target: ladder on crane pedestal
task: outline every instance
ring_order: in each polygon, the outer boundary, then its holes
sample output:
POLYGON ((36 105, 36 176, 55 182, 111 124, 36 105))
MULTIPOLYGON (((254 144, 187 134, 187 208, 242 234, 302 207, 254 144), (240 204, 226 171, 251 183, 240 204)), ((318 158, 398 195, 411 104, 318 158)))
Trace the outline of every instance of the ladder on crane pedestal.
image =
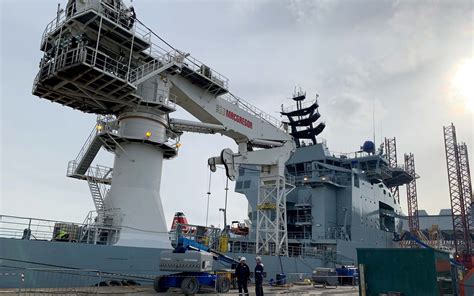
POLYGON ((103 166, 98 165, 89 167, 83 174, 78 174, 74 168, 75 162, 74 160, 69 162, 68 177, 79 179, 87 181, 92 197, 94 205, 98 213, 104 212, 105 210, 104 199, 107 194, 109 190, 108 186, 111 184, 112 177, 112 173, 113 169, 103 166))
POLYGON ((109 190, 108 186, 111 184, 112 174, 112 168, 98 165, 96 166, 91 166, 92 163, 99 151, 104 145, 104 140, 100 137, 107 134, 113 125, 107 122, 111 118, 99 117, 97 123, 94 127, 75 160, 69 161, 67 177, 75 178, 88 181, 88 186, 90 190, 95 208, 99 216, 99 219, 103 219, 105 210, 104 199, 109 190))
POLYGON ((102 212, 105 210, 104 206, 104 202, 103 198, 99 185, 99 183, 93 181, 89 181, 88 179, 88 183, 89 187, 93 200, 94 205, 98 213, 102 212))

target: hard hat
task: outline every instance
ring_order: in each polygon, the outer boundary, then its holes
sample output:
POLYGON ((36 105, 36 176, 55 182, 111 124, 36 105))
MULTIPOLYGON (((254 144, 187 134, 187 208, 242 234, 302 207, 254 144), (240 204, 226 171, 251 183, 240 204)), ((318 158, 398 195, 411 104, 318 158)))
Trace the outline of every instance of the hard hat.
POLYGON ((259 256, 258 255, 255 259, 258 261, 261 261, 261 257, 259 256))
POLYGON ((246 261, 246 258, 245 257, 241 257, 240 260, 241 261, 246 261))

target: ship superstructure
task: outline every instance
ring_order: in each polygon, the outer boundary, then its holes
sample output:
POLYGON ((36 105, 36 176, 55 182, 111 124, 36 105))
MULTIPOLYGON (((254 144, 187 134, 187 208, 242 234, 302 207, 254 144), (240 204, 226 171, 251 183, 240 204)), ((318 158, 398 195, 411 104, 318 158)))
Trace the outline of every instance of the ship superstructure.
MULTIPOLYGON (((402 214, 400 204, 396 197, 392 195, 391 188, 409 183, 413 178, 402 167, 391 167, 382 150, 376 153, 373 142, 366 142, 362 150, 350 154, 336 155, 330 152, 324 141, 317 141, 316 137, 325 127, 324 123, 314 124, 320 117, 317 100, 305 101, 305 94, 300 92, 293 97, 297 104, 295 108, 282 110, 282 114, 289 117, 288 123, 298 148, 286 165, 287 173, 295 178, 296 189, 289 194, 287 200, 287 213, 289 248, 290 254, 311 256, 333 260, 337 262, 356 263, 356 247, 392 247, 398 245, 392 240, 402 230, 402 222, 399 218, 402 214)), ((256 183, 260 171, 254 167, 241 167, 239 178, 236 184, 236 191, 245 194, 249 202, 249 218, 254 226, 256 219, 256 209, 258 209, 256 183)), ((231 245, 240 250, 242 244, 246 244, 246 249, 252 249, 252 232, 257 230, 253 227, 247 243, 234 239, 231 245)))

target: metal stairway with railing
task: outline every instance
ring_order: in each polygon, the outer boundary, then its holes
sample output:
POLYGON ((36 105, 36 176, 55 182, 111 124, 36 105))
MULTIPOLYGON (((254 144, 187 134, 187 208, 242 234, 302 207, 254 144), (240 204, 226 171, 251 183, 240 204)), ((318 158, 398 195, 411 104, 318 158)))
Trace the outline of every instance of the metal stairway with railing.
POLYGON ((97 166, 89 168, 86 174, 87 178, 88 185, 92 196, 95 207, 98 213, 103 213, 106 209, 105 210, 104 199, 109 191, 109 185, 111 184, 111 180, 112 168, 97 165, 97 166))
POLYGON ((82 174, 78 174, 75 168, 77 163, 73 160, 69 162, 67 177, 79 179, 87 181, 92 196, 93 202, 97 212, 103 212, 105 209, 104 203, 104 199, 107 194, 109 190, 109 186, 112 180, 112 173, 113 169, 100 165, 88 167, 86 171, 82 174))
POLYGON ((98 165, 92 167, 91 165, 100 150, 104 145, 107 147, 106 141, 104 141, 104 137, 108 137, 109 133, 113 133, 114 118, 105 116, 99 116, 97 122, 80 151, 75 160, 71 160, 68 165, 67 176, 73 178, 79 179, 87 181, 92 196, 93 202, 100 219, 104 218, 103 214, 105 210, 104 199, 107 194, 108 193, 112 178, 112 168, 98 165))
POLYGON ((91 164, 94 159, 103 145, 103 143, 99 136, 97 126, 95 126, 84 144, 75 160, 76 164, 75 171, 74 169, 74 174, 81 175, 85 175, 91 164))
POLYGON ((88 181, 88 185, 92 196, 93 202, 98 213, 99 212, 103 212, 105 208, 104 207, 104 202, 103 198, 99 185, 99 183, 92 181, 88 181))

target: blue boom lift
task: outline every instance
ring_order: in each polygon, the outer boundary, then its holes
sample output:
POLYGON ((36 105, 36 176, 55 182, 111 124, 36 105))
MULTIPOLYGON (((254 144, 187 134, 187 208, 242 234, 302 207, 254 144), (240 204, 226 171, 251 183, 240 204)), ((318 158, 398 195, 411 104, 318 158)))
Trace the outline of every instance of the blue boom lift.
POLYGON ((213 272, 212 261, 219 261, 230 266, 233 271, 237 265, 238 261, 194 240, 180 236, 177 240, 174 250, 170 251, 162 251, 161 255, 160 268, 163 271, 173 271, 177 273, 156 277, 154 283, 154 289, 158 292, 165 292, 170 288, 181 288, 186 295, 192 295, 197 293, 202 286, 214 288, 219 293, 226 293, 230 290, 231 281, 230 277, 232 272, 213 272))

